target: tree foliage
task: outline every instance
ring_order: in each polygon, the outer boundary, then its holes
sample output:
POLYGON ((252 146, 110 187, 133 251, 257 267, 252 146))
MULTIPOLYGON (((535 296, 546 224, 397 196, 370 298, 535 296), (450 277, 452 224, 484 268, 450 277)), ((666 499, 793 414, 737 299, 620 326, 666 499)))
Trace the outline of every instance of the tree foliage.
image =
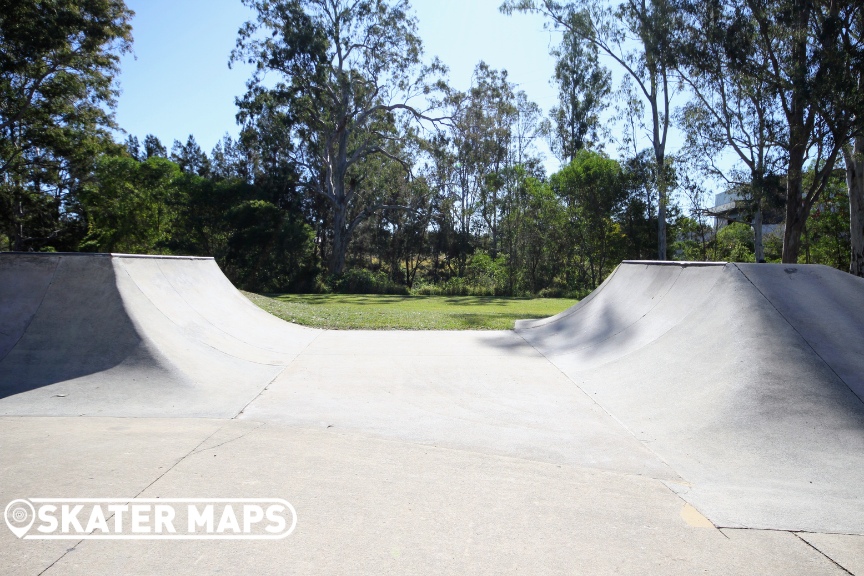
POLYGON ((39 3, 4 0, 0 2, 0 204, 3 208, 2 231, 16 250, 39 249, 51 243, 69 246, 78 224, 74 194, 88 174, 95 156, 112 143, 107 130, 114 126, 111 110, 116 93, 113 81, 120 55, 131 47, 131 13, 121 0, 47 0, 39 3))
POLYGON ((778 103, 784 122, 784 144, 788 158, 786 165, 786 211, 783 262, 798 262, 801 236, 811 211, 827 186, 839 155, 852 130, 851 112, 861 97, 857 92, 857 79, 853 73, 854 55, 844 44, 843 35, 864 7, 857 3, 793 0, 741 0, 727 4, 726 12, 733 10, 729 25, 746 31, 744 37, 753 40, 740 46, 734 55, 734 62, 745 76, 764 83, 778 103), (814 176, 804 182, 808 161, 814 176))
POLYGON ((409 167, 402 146, 409 134, 408 123, 426 116, 411 104, 413 98, 429 91, 428 79, 432 69, 421 66, 422 44, 416 33, 416 23, 405 0, 391 4, 385 0, 282 0, 278 1, 244 0, 257 14, 257 19, 241 28, 233 60, 254 63, 257 71, 249 83, 249 93, 239 101, 242 119, 269 114, 284 114, 287 139, 280 144, 300 170, 302 186, 330 202, 328 267, 333 274, 343 271, 348 244, 357 225, 385 206, 376 198, 359 166, 372 161, 372 156, 382 156, 409 167), (267 88, 262 76, 269 71, 282 76, 274 88, 267 88))
POLYGON ((244 0, 256 16, 241 28, 231 58, 257 67, 238 103, 239 136, 222 138, 208 154, 191 135, 167 149, 155 135, 127 135, 120 144, 110 138, 118 56, 129 49, 131 14, 119 0, 52 0, 31 4, 0 2, 0 155, 0 245, 22 250, 88 250, 213 256, 237 286, 256 291, 374 291, 390 293, 582 296, 599 285, 621 259, 677 258, 815 262, 864 271, 864 123, 862 24, 864 5, 824 0, 626 0, 598 3, 583 0, 507 0, 501 10, 542 12, 563 37, 555 51, 559 104, 546 115, 504 70, 479 62, 466 90, 446 85, 441 63, 425 65, 416 22, 407 0, 244 0), (626 127, 619 161, 603 154, 600 116, 617 97, 626 127), (716 188, 736 195, 735 211, 712 223, 709 211, 695 209, 685 216, 674 193, 685 193, 696 207, 716 188), (538 141, 549 139, 565 165, 548 175, 538 141), (674 155, 665 149, 672 119, 686 132, 685 146, 674 155), (613 95, 603 60, 624 74, 622 89, 613 95), (785 212, 785 225, 762 237, 761 220, 785 212))
POLYGON ((616 6, 585 0, 562 3, 555 0, 505 0, 500 9, 507 14, 517 11, 541 13, 547 17, 555 28, 562 29, 580 41, 610 58, 621 68, 629 85, 634 85, 638 104, 629 106, 629 110, 641 116, 637 119, 651 143, 656 167, 654 183, 658 198, 657 235, 658 259, 667 259, 666 212, 671 190, 666 151, 669 130, 672 119, 672 98, 676 89, 674 69, 678 53, 673 41, 678 22, 673 0, 625 0, 616 6), (643 103, 647 106, 647 119, 642 117, 643 103))
POLYGON ((553 148, 560 159, 565 162, 572 161, 578 151, 584 148, 596 146, 600 140, 600 113, 608 106, 611 89, 611 73, 599 63, 597 45, 583 43, 579 37, 570 30, 565 30, 560 46, 552 52, 557 59, 554 76, 554 81, 559 91, 559 105, 549 111, 555 125, 553 148))

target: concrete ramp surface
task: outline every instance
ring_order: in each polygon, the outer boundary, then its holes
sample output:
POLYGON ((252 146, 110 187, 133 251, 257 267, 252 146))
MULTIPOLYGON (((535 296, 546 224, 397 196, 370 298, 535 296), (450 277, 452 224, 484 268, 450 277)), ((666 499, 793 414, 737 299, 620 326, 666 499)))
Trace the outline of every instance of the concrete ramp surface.
POLYGON ((683 485, 669 484, 720 525, 798 530, 864 532, 864 503, 859 496, 864 484, 864 315, 864 280, 824 266, 624 262, 591 297, 552 319, 518 322, 515 330, 687 481, 683 485))
POLYGON ((4 318, 0 342, 0 396, 7 398, 0 413, 34 412, 49 415, 92 415, 104 412, 104 406, 123 405, 131 416, 162 416, 174 413, 196 416, 229 417, 236 414, 236 398, 253 399, 314 337, 316 331, 283 322, 255 307, 230 284, 212 258, 172 257, 145 257, 111 254, 0 254, 0 317, 4 318), (44 403, 44 396, 62 395, 64 402, 44 403), (20 394, 30 390, 39 392, 33 395, 20 394))
POLYGON ((297 509, 297 530, 286 539, 269 542, 198 540, 180 542, 19 540, 0 525, 0 574, 93 574, 101 573, 420 574, 864 574, 864 280, 822 266, 625 262, 588 298, 552 318, 518 322, 515 331, 339 331, 310 329, 277 320, 247 301, 209 258, 57 254, 0 254, 0 508, 18 497, 150 498, 283 497, 297 509))

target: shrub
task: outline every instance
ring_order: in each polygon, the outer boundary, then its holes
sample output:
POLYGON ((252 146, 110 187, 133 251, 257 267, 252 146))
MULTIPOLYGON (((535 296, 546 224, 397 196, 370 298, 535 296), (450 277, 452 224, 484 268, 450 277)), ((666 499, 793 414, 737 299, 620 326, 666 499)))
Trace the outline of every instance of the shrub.
POLYGON ((582 300, 592 292, 592 289, 587 288, 572 290, 566 290, 565 288, 556 286, 542 289, 538 292, 537 297, 542 298, 565 298, 582 300))
POLYGON ((360 268, 346 270, 343 274, 331 276, 327 283, 333 292, 344 294, 381 294, 406 295, 410 292, 406 286, 393 282, 386 274, 380 271, 376 272, 360 268))

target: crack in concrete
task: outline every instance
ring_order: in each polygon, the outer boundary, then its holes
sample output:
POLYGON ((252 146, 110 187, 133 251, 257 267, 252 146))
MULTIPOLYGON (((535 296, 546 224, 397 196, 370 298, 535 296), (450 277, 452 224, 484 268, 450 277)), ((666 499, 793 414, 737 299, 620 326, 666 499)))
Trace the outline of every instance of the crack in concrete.
MULTIPOLYGON (((210 434, 195 446, 191 450, 181 457, 170 466, 161 474, 143 488, 129 500, 131 502, 137 498, 187 458, 192 455, 205 443, 211 438, 223 429, 225 424, 210 434)), ((81 539, 69 548, 61 555, 36 576, 41 576, 47 572, 55 565, 67 556, 71 552, 75 551, 85 540, 81 539)), ((111 520, 114 516, 113 512, 105 521, 111 520)))
POLYGON ((251 399, 243 406, 240 411, 231 418, 232 420, 236 419, 243 414, 248 407, 254 402, 292 365, 302 354, 306 352, 313 343, 317 340, 320 335, 327 331, 322 329, 307 343, 305 347, 294 356, 278 373, 251 399))
MULTIPOLYGON (((212 450, 236 441, 241 439, 257 431, 265 425, 263 422, 259 422, 253 429, 247 431, 240 435, 220 443, 216 445, 198 449, 197 447, 190 455, 194 455, 206 451, 212 450)), ((225 426, 216 431, 221 431, 225 426)), ((208 439, 212 437, 212 434, 208 439)))
POLYGON ((802 542, 811 548, 824 557, 845 573, 851 576, 854 576, 854 574, 832 558, 827 554, 805 539, 801 537, 799 533, 795 532, 789 532, 792 534, 802 542))

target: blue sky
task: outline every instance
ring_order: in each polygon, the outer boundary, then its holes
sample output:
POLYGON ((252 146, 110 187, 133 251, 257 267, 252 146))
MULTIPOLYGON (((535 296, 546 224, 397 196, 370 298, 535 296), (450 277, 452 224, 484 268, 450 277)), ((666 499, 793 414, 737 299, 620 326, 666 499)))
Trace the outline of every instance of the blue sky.
MULTIPOLYGON (((134 54, 123 58, 119 80, 122 92, 116 111, 117 121, 123 129, 141 139, 152 132, 170 149, 173 139, 184 141, 191 133, 207 153, 226 132, 236 135, 234 98, 245 92, 245 83, 251 74, 249 67, 235 65, 231 70, 227 64, 239 27, 253 15, 239 0, 127 0, 127 4, 136 14, 133 20, 134 54)), ((438 56, 450 69, 451 85, 461 89, 469 88, 473 68, 481 59, 496 69, 507 68, 510 78, 547 112, 556 102, 556 91, 549 83, 555 63, 549 53, 550 46, 558 41, 556 34, 544 31, 542 18, 526 15, 504 16, 497 11, 501 0, 415 0, 412 4, 416 11, 427 57, 438 56)), ((548 152, 550 169, 557 165, 548 152)))

